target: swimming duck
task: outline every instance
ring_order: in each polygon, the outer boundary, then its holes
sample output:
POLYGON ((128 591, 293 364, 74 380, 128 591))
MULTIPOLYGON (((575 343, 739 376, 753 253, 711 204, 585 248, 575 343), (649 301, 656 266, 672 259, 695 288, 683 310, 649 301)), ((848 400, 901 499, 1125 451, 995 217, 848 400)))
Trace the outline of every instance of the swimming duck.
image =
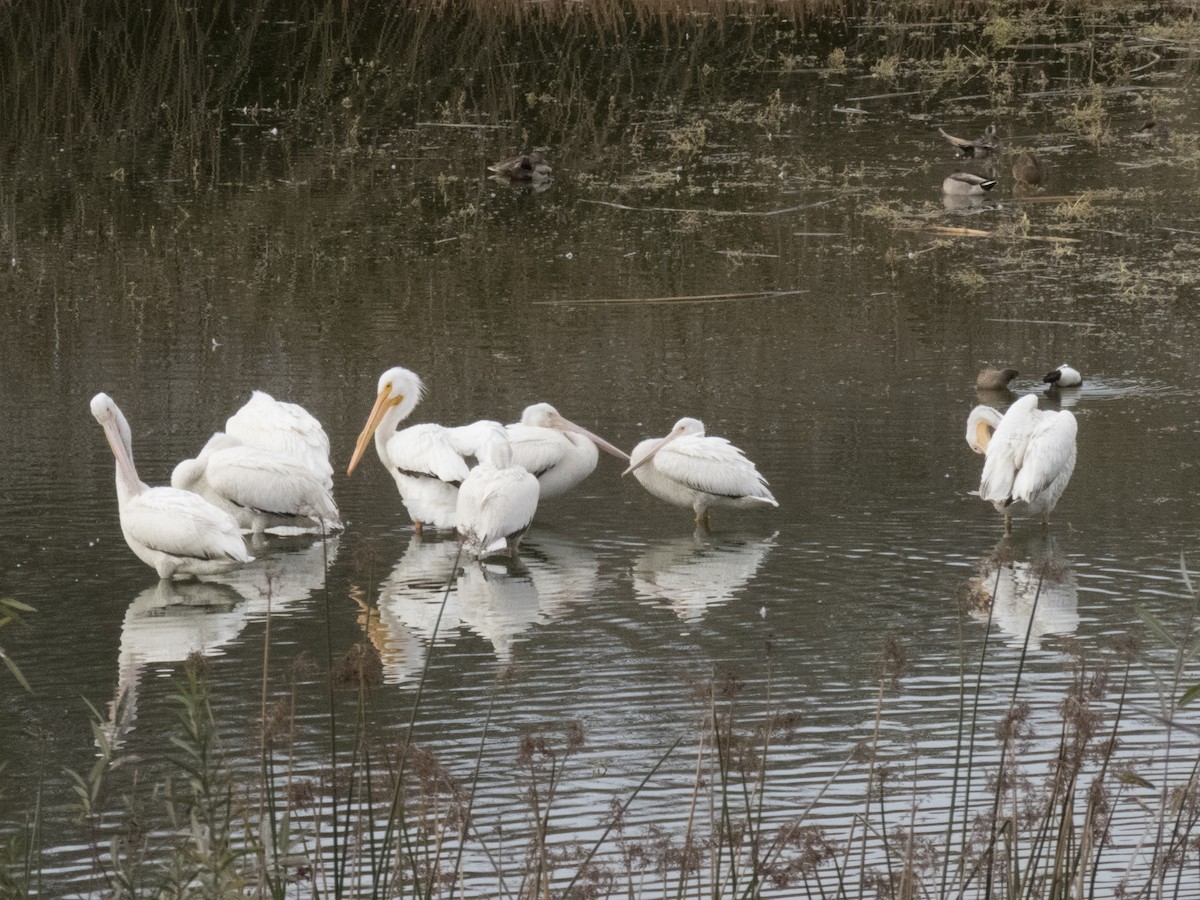
POLYGON ((1009 368, 984 367, 977 376, 976 385, 977 390, 987 390, 1000 391, 1007 390, 1009 382, 1020 374, 1017 370, 1009 368))
POLYGON ((980 137, 974 140, 963 139, 950 135, 939 127, 938 132, 961 153, 963 157, 974 158, 983 158, 1000 152, 1001 144, 995 125, 989 124, 980 137))
POLYGON ((1042 183, 1043 175, 1043 167, 1037 156, 1030 152, 1022 152, 1015 160, 1012 167, 1013 178, 1019 185, 1030 186, 1037 186, 1042 183))
POLYGON ((1080 372, 1065 363, 1056 369, 1046 374, 1043 378, 1043 382, 1047 383, 1054 387, 1076 387, 1081 385, 1083 380, 1080 372))
POLYGON ((993 189, 998 182, 994 179, 988 179, 968 172, 957 172, 945 177, 942 186, 942 192, 949 195, 964 196, 979 196, 993 189))
POLYGON ((529 153, 502 160, 488 167, 488 170, 499 176, 515 181, 541 182, 548 180, 551 175, 551 167, 540 152, 534 151, 529 153))

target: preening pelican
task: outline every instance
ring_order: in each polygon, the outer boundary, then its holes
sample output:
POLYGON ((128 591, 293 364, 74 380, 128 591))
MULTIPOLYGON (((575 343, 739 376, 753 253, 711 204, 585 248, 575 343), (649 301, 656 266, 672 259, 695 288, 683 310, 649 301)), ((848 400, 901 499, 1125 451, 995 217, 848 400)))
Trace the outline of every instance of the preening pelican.
POLYGON ((520 422, 506 426, 512 453, 512 464, 522 467, 535 476, 540 486, 540 497, 542 501, 560 496, 584 480, 596 467, 599 455, 598 448, 628 462, 628 455, 593 433, 561 416, 554 407, 546 403, 539 403, 525 408, 520 422))
POLYGON ((262 533, 268 529, 287 528, 334 530, 343 527, 327 483, 310 465, 299 458, 242 444, 235 437, 218 432, 208 442, 196 458, 183 461, 176 466, 171 479, 172 487, 196 493, 231 515, 241 529, 262 533))
POLYGON ((1043 378, 1043 382, 1048 383, 1052 387, 1076 387, 1082 385, 1083 381, 1081 373, 1065 363, 1056 369, 1046 374, 1043 378))
POLYGON ((1012 516, 1041 516, 1045 524, 1068 483, 1076 463, 1077 421, 1070 411, 1042 411, 1037 408, 1038 396, 1030 394, 1018 399, 1003 416, 988 406, 977 406, 968 417, 966 440, 974 451, 986 455, 979 492, 981 498, 991 502, 1005 517, 1005 532, 1011 531, 1012 516))
POLYGON ((464 426, 449 428, 433 424, 420 424, 397 432, 396 428, 416 407, 423 393, 422 381, 414 372, 395 366, 379 378, 377 398, 357 442, 347 473, 352 475, 373 434, 377 453, 384 466, 394 477, 403 502, 418 533, 426 524, 438 528, 455 528, 455 513, 459 487, 470 471, 470 460, 474 458, 484 438, 496 428, 503 428, 499 423, 483 421, 464 426))
POLYGON ((177 575, 204 575, 218 573, 251 561, 237 524, 231 516, 194 493, 166 487, 148 487, 138 478, 132 454, 130 429, 123 414, 107 394, 99 393, 91 400, 91 412, 102 427, 116 461, 116 481, 121 527, 127 544, 141 560, 155 569, 162 580, 177 575))
POLYGON ((707 529, 709 523, 709 508, 714 506, 744 508, 764 505, 779 506, 763 477, 741 451, 723 438, 706 436, 703 423, 696 419, 686 417, 679 420, 667 437, 644 440, 636 446, 631 457, 632 463, 622 474, 632 473, 650 493, 671 504, 694 509, 696 524, 707 529))
POLYGON ((225 433, 244 445, 289 456, 303 462, 322 482, 328 490, 332 490, 332 467, 330 463, 330 442, 319 421, 299 405, 276 400, 264 392, 255 390, 247 403, 226 421, 225 433))
POLYGON ((478 450, 478 464, 463 481, 458 494, 456 512, 457 528, 464 541, 464 549, 479 558, 508 552, 514 558, 521 538, 533 520, 539 500, 539 487, 537 478, 525 469, 513 464, 511 450, 504 428, 497 426, 483 441, 478 450))

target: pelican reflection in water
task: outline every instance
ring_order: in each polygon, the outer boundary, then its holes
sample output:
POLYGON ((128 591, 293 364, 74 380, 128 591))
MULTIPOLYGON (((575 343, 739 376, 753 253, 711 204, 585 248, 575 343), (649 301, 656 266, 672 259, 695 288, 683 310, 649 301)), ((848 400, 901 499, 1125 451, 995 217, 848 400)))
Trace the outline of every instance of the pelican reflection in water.
POLYGON ((109 706, 109 721, 105 727, 110 741, 118 745, 132 729, 137 717, 138 692, 144 667, 172 665, 166 671, 173 674, 174 666, 196 653, 208 656, 221 652, 221 648, 236 639, 247 623, 247 603, 241 594, 228 585, 205 581, 173 581, 164 579, 138 594, 127 609, 122 626, 118 665, 118 681, 113 702, 109 706))
POLYGON ((571 602, 593 598, 599 580, 595 556, 589 551, 544 535, 530 545, 526 560, 508 566, 483 563, 461 552, 456 540, 434 540, 414 535, 399 562, 380 586, 376 610, 361 602, 360 622, 381 657, 387 681, 404 682, 420 676, 429 642, 449 643, 466 631, 486 640, 499 664, 511 663, 518 637, 534 627, 562 616, 571 602), (447 583, 454 580, 447 595, 447 583))
POLYGON ((966 587, 972 617, 982 621, 992 620, 1002 632, 1011 635, 1008 644, 1020 648, 1029 634, 1029 649, 1039 649, 1044 635, 1069 635, 1078 629, 1077 583, 1068 558, 1059 552, 1053 536, 1032 531, 1017 537, 1005 536, 980 563, 977 574, 968 580, 966 587))
POLYGON ((760 569, 769 551, 774 547, 777 532, 767 539, 710 541, 698 530, 691 536, 659 540, 648 545, 632 566, 633 588, 639 599, 670 607, 684 622, 697 622, 712 608, 727 603, 740 593, 760 569))
POLYGON ((148 666, 161 666, 167 674, 175 674, 176 666, 196 653, 206 656, 217 655, 237 638, 249 622, 278 615, 317 592, 324 583, 325 566, 337 556, 338 543, 336 537, 323 543, 306 536, 276 541, 250 565, 222 576, 222 583, 210 581, 162 581, 140 593, 130 605, 123 620, 118 665, 118 681, 113 702, 109 705, 109 739, 122 740, 135 725, 141 671, 148 666))

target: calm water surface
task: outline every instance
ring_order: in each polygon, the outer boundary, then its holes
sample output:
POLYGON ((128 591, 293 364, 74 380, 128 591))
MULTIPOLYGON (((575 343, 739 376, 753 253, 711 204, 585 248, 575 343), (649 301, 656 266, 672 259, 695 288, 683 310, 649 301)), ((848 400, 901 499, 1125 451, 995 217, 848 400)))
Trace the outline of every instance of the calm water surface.
MULTIPOLYGON (((685 740, 630 811, 631 829, 653 823, 683 833, 704 709, 693 686, 726 671, 743 681, 738 714, 748 728, 770 708, 800 716, 795 732, 773 747, 765 815, 780 824, 797 815, 874 728, 879 656, 889 635, 903 643, 909 667, 885 700, 880 735, 894 774, 896 822, 917 802, 919 822, 934 823, 946 803, 958 716, 960 659, 973 671, 987 636, 979 732, 990 759, 1029 630, 1020 695, 1032 705, 1027 777, 1041 779, 1061 726, 1059 704, 1079 654, 1097 664, 1140 621, 1139 606, 1177 628, 1192 606, 1178 572, 1200 538, 1196 475, 1199 222, 1196 171, 1132 135, 1160 99, 1180 141, 1200 131, 1189 63, 1167 60, 1103 99, 1109 136, 1098 148, 1062 124, 1082 88, 1069 59, 1046 49, 1034 60, 1049 82, 1021 84, 1012 106, 996 108, 986 91, 883 81, 868 72, 770 71, 633 99, 630 125, 608 144, 548 146, 557 177, 546 191, 516 190, 484 179, 484 164, 516 149, 520 122, 492 130, 419 125, 434 113, 408 110, 363 147, 332 153, 248 120, 234 132, 220 184, 199 192, 146 162, 113 179, 85 154, 49 155, 40 167, 0 174, 5 244, 0 520, 2 592, 38 607, 27 626, 3 638, 36 690, 4 689, 0 727, 5 823, 19 822, 42 784, 51 881, 79 894, 93 889, 91 857, 73 824, 68 769, 86 769, 95 757, 86 700, 102 711, 125 688, 131 701, 106 727, 152 771, 163 765, 176 714, 170 696, 189 652, 208 655, 226 751, 253 773, 267 620, 272 694, 284 696, 299 658, 297 772, 318 780, 326 770, 326 632, 335 659, 364 636, 378 650, 384 671, 369 712, 384 744, 402 734, 422 671, 428 667, 416 735, 456 777, 469 780, 491 710, 475 816, 482 835, 529 827, 516 760, 519 738, 581 722, 587 742, 569 764, 557 813, 561 840, 597 838, 613 797, 624 798, 680 734, 685 740), (350 479, 343 473, 383 369, 400 363, 422 374, 429 392, 412 421, 516 420, 525 405, 542 400, 626 449, 689 414, 744 449, 770 481, 779 510, 714 513, 712 535, 693 535, 691 513, 657 503, 610 458, 569 498, 544 504, 515 567, 465 565, 441 609, 456 545, 413 535, 388 474, 370 457, 350 479), (219 583, 159 584, 120 537, 111 456, 86 402, 106 390, 128 414, 140 476, 161 485, 255 389, 305 405, 328 429, 346 532, 325 547, 306 537, 255 541, 256 565, 219 583), (1022 522, 1008 540, 996 511, 973 496, 982 463, 963 442, 964 421, 976 398, 973 376, 984 363, 1016 366, 1015 395, 1042 390, 1041 375, 1067 360, 1086 375, 1083 389, 1043 397, 1042 408, 1070 407, 1079 420, 1079 465, 1047 532, 1022 522), (938 184, 960 164, 935 128, 973 135, 994 120, 1014 148, 1037 148, 1051 167, 1045 196, 1015 198, 1005 156, 996 192, 978 209, 944 210, 938 184), (998 231, 1009 237, 953 238, 916 230, 930 225, 998 231), (1029 623, 1040 570, 1052 572, 1029 623)), ((1158 786, 1166 734, 1153 716, 1168 650, 1151 639, 1135 668, 1121 751, 1158 786)), ((866 763, 851 763, 828 790, 813 819, 840 829, 862 808, 866 763)), ((1146 834, 1131 804, 1158 794, 1130 789, 1113 870, 1118 879, 1146 834)), ((486 859, 473 850, 466 863, 480 897, 496 891, 486 859)), ((1194 737, 1171 752, 1195 758, 1194 737)))

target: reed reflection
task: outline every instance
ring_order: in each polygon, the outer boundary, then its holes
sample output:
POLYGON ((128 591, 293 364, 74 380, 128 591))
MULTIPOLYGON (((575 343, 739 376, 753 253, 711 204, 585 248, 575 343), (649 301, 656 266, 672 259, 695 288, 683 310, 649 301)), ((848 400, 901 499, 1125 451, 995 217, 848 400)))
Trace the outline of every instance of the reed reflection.
POLYGON ((723 537, 716 541, 698 529, 691 536, 666 539, 650 544, 633 564, 631 572, 635 594, 643 601, 671 608, 684 622, 698 622, 712 608, 729 602, 756 574, 775 542, 778 531, 765 539, 723 537))
POLYGON ((1053 536, 1039 530, 1004 537, 980 563, 978 573, 968 581, 966 587, 973 617, 985 623, 990 617, 997 627, 1009 637, 1007 644, 1019 648, 1024 644, 1028 632, 1030 650, 1040 649, 1042 637, 1050 635, 1069 635, 1077 629, 1080 621, 1077 608, 1077 583, 1068 558, 1059 551, 1053 536))

